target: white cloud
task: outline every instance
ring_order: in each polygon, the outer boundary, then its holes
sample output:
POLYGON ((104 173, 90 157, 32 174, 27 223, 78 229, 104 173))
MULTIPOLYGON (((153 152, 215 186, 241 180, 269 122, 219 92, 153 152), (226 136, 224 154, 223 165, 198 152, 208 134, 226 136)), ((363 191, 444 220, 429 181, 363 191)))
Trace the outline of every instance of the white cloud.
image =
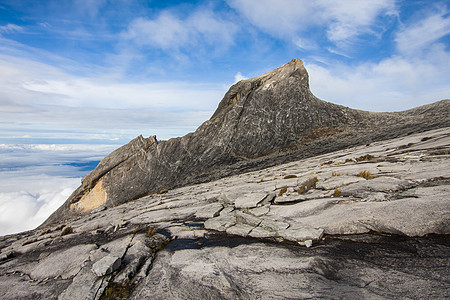
POLYGON ((131 22, 126 33, 122 34, 125 38, 131 40, 138 45, 143 46, 149 46, 164 49, 162 50, 175 49, 179 49, 183 47, 191 47, 208 45, 220 48, 231 46, 234 42, 234 36, 238 28, 235 24, 222 18, 211 11, 207 10, 199 10, 182 19, 170 11, 163 11, 155 19, 138 18, 131 22))
POLYGON ((23 27, 13 24, 9 23, 6 25, 0 26, 0 34, 2 33, 6 33, 19 32, 23 31, 23 27))
POLYGON ((311 29, 317 27, 324 27, 329 40, 336 43, 349 39, 364 33, 374 33, 373 25, 379 15, 396 15, 395 0, 373 0, 345 1, 323 0, 316 1, 302 0, 262 0, 257 2, 250 0, 227 0, 228 4, 246 17, 252 23, 266 32, 276 37, 287 38, 291 39, 302 48, 304 43, 297 43, 310 34, 311 29))
MULTIPOLYGON (((39 180, 46 180, 41 182, 44 187, 30 192, 26 191, 10 192, 8 193, 0 192, 0 235, 15 233, 32 229, 38 226, 55 211, 58 207, 62 205, 72 192, 79 184, 79 179, 73 178, 68 179, 56 177, 41 176, 39 180)), ((29 181, 22 180, 23 185, 37 180, 36 178, 29 178, 29 181)))
POLYGON ((395 0, 379 0, 375 1, 371 0, 348 1, 343 1, 321 0, 320 5, 324 11, 325 17, 330 24, 327 25, 327 35, 330 40, 334 42, 338 42, 365 33, 374 33, 372 28, 378 16, 383 14, 388 15, 396 15, 395 0))
POLYGON ((234 77, 234 83, 236 83, 242 80, 248 79, 248 77, 243 76, 239 71, 234 77))
POLYGON ((430 15, 420 21, 405 27, 397 33, 395 41, 396 41, 398 50, 403 53, 408 54, 416 54, 429 46, 441 38, 449 34, 450 34, 450 18, 447 10, 438 13, 430 15))
POLYGON ((80 180, 88 171, 83 167, 93 168, 98 161, 118 147, 113 145, 50 145, 40 144, 22 145, 0 144, 0 191, 0 235, 32 229, 39 225, 65 201, 80 184, 80 180))
POLYGON ((373 111, 396 111, 410 108, 444 99, 448 99, 450 95, 450 86, 448 82, 450 75, 450 55, 442 46, 438 45, 428 50, 430 51, 425 56, 410 57, 394 56, 383 60, 377 63, 362 63, 356 66, 347 66, 339 63, 331 64, 325 68, 314 64, 306 64, 310 77, 311 90, 316 96, 324 100, 355 108, 373 111))
MULTIPOLYGON (((25 59, 14 58, 6 55, 0 55, 0 117, 1 121, 0 130, 3 135, 11 129, 39 127, 48 130, 53 129, 70 131, 85 129, 98 133, 102 133, 115 129, 132 129, 137 134, 159 134, 158 129, 164 129, 166 135, 159 138, 167 138, 192 131, 211 115, 225 91, 222 85, 196 83, 176 81, 156 83, 152 82, 128 83, 115 76, 88 78, 69 74, 55 67, 25 59), (26 127, 19 124, 29 124, 26 127)), ((18 135, 31 135, 27 131, 18 135)), ((117 138, 117 136, 105 136, 105 138, 117 138)))

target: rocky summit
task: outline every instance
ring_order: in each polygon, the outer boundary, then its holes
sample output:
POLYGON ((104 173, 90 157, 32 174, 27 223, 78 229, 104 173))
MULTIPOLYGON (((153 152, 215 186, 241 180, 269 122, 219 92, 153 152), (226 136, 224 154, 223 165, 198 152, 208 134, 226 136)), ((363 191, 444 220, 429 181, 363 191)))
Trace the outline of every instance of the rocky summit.
POLYGON ((355 110, 322 101, 312 95, 308 87, 308 75, 300 60, 294 60, 280 68, 252 79, 241 81, 230 88, 213 116, 193 133, 167 141, 139 137, 105 157, 96 169, 84 178, 81 185, 55 214, 37 229, 0 238, 0 290, 2 299, 345 299, 445 299, 450 297, 450 239, 450 101, 446 100, 404 112, 388 113, 373 113, 355 110))
POLYGON ((193 133, 166 141, 157 141, 156 137, 144 138, 140 136, 112 153, 102 160, 96 169, 82 179, 82 184, 56 212, 47 220, 46 225, 87 212, 101 206, 111 207, 149 195, 188 185, 201 183, 248 171, 263 169, 271 166, 346 148, 433 129, 450 126, 450 101, 446 100, 407 111, 392 113, 375 113, 356 110, 323 101, 315 97, 309 89, 309 77, 301 59, 294 60, 272 71, 251 79, 241 81, 232 86, 221 101, 215 113, 193 133))

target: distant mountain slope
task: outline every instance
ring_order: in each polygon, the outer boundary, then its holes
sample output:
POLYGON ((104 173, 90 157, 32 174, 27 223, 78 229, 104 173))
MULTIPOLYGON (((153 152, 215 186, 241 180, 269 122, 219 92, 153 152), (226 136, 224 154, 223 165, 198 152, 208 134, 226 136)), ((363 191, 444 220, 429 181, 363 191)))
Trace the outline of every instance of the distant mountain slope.
POLYGON ((233 85, 225 95, 211 119, 202 124, 195 132, 182 137, 158 142, 155 137, 144 138, 140 136, 113 152, 102 160, 97 168, 83 178, 81 185, 69 198, 43 225, 47 225, 78 213, 82 213, 103 205, 109 207, 164 190, 207 181, 246 171, 261 169, 282 163, 346 148, 432 129, 450 126, 450 100, 445 100, 402 112, 388 113, 376 113, 357 110, 323 101, 315 97, 309 89, 308 74, 301 60, 294 60, 272 71, 251 79, 243 80, 233 85))

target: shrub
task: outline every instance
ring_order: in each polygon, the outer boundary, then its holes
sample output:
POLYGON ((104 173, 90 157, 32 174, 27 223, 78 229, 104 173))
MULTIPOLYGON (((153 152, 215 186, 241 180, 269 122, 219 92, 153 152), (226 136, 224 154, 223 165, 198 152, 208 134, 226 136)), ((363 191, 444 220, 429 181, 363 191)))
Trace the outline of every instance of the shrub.
POLYGON ((341 195, 341 191, 339 189, 335 189, 333 195, 333 197, 339 197, 341 195))
POLYGON ((70 226, 65 227, 62 231, 61 234, 61 236, 62 236, 73 233, 73 228, 70 226))
POLYGON ((302 183, 300 187, 297 192, 300 194, 304 193, 312 188, 315 188, 316 184, 318 181, 317 177, 312 177, 314 178, 311 178, 302 183))
POLYGON ((357 162, 365 161, 369 161, 374 159, 375 157, 373 155, 367 154, 363 156, 361 156, 357 158, 356 159, 357 162))
POLYGON ((112 299, 124 299, 128 298, 131 293, 131 291, 133 287, 133 285, 127 279, 127 281, 120 283, 116 283, 114 282, 109 284, 100 298, 101 300, 112 299))
POLYGON ((281 188, 279 192, 278 196, 282 196, 283 194, 287 192, 288 187, 286 186, 285 186, 281 188))
POLYGON ((368 180, 372 178, 372 176, 370 172, 371 171, 365 170, 360 172, 356 175, 359 177, 360 177, 364 178, 368 180))
POLYGON ((336 171, 332 171, 332 176, 340 176, 341 175, 340 172, 336 171))

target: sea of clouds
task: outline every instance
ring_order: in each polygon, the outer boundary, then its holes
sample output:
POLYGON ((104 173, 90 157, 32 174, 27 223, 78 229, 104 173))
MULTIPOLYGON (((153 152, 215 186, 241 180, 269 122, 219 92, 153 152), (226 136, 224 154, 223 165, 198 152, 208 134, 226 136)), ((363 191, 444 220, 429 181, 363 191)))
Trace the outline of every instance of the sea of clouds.
POLYGON ((0 235, 10 234, 32 229, 38 226, 67 199, 70 195, 80 184, 80 180, 95 167, 102 158, 118 147, 117 145, 88 145, 84 144, 64 145, 30 144, 25 145, 9 144, 0 144, 0 235))

